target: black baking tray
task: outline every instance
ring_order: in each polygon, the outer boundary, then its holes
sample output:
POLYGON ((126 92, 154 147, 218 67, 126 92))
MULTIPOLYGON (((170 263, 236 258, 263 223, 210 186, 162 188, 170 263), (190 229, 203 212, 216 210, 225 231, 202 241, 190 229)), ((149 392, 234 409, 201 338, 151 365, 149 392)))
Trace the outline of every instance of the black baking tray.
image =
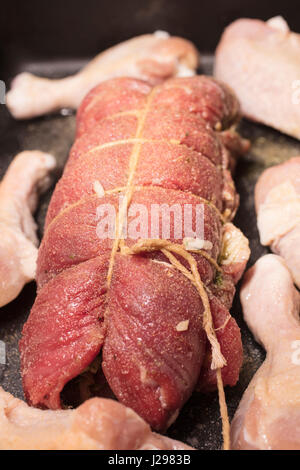
MULTIPOLYGON (((100 51, 130 37, 159 29, 191 39, 203 54, 199 73, 212 74, 213 51, 225 26, 238 17, 255 17, 265 19, 281 13, 294 30, 300 31, 300 18, 297 14, 297 2, 277 1, 270 2, 240 1, 219 1, 203 2, 187 0, 181 1, 160 0, 146 1, 56 1, 33 1, 19 2, 12 0, 3 4, 0 19, 0 77, 8 87, 13 76, 22 71, 33 72, 41 76, 62 77, 75 72, 100 51)), ((291 157, 300 154, 300 142, 266 127, 243 120, 239 127, 240 133, 251 140, 251 150, 238 163, 234 177, 240 197, 240 206, 234 222, 243 231, 250 241, 251 252, 250 265, 269 250, 260 245, 256 224, 253 194, 255 184, 259 175, 266 167, 282 162, 291 157)), ((55 154, 58 164, 55 181, 59 178, 74 139, 75 117, 74 112, 66 112, 27 121, 15 121, 9 114, 5 106, 0 104, 0 179, 15 155, 22 150, 38 149, 55 154)), ((222 443, 220 418, 217 393, 203 395, 195 393, 184 407, 175 423, 168 431, 168 435, 185 442, 199 449, 220 449, 222 443)), ((0 339, 6 344, 6 366, 0 365, 0 385, 17 397, 23 398, 19 366, 18 343, 22 328, 35 298, 35 284, 31 283, 25 287, 16 300, 0 310, 0 339)), ((244 360, 238 385, 225 390, 229 412, 231 418, 251 377, 264 359, 264 352, 254 340, 243 320, 238 288, 231 312, 241 328, 244 348, 244 360)), ((45 215, 55 182, 42 198, 36 214, 40 238, 42 237, 45 215)))

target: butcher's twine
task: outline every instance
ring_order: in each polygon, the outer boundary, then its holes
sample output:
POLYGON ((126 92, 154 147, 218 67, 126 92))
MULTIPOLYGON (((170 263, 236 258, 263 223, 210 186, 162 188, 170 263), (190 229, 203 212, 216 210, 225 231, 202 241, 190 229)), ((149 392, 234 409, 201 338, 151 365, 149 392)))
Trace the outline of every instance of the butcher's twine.
MULTIPOLYGON (((171 264, 183 274, 196 288, 202 301, 204 309, 203 318, 203 327, 206 333, 208 339, 211 345, 212 354, 211 369, 216 370, 217 384, 220 410, 222 421, 223 445, 224 450, 230 450, 230 427, 221 370, 227 363, 221 351, 219 343, 215 332, 208 296, 198 271, 197 264, 193 256, 181 245, 173 243, 167 240, 155 239, 148 239, 144 240, 140 239, 132 248, 124 245, 121 246, 121 254, 128 255, 133 255, 160 250, 169 260, 171 264), (175 257, 173 253, 177 254, 186 260, 190 267, 190 271, 175 257)), ((205 252, 205 257, 210 261, 214 260, 205 252)), ((203 250, 197 250, 198 253, 203 254, 203 250)))
MULTIPOLYGON (((131 248, 127 247, 121 238, 124 222, 135 188, 133 184, 134 177, 139 160, 140 152, 142 145, 142 137, 144 124, 154 96, 156 88, 153 88, 147 97, 147 101, 144 109, 140 114, 133 148, 129 164, 128 178, 124 193, 122 204, 116 218, 116 230, 115 237, 111 253, 107 277, 107 286, 110 287, 116 253, 120 249, 122 254, 131 255, 160 250, 169 260, 171 264, 190 280, 197 290, 202 301, 204 309, 203 318, 203 326, 212 349, 212 357, 211 368, 216 371, 220 410, 222 421, 223 443, 223 450, 230 450, 230 427, 222 377, 221 370, 226 364, 226 360, 222 354, 218 340, 214 328, 208 296, 199 273, 196 261, 192 255, 181 245, 173 243, 167 240, 152 239, 140 240, 131 248), (189 264, 190 270, 185 267, 177 258, 174 254, 184 258, 189 264)), ((220 269, 216 262, 209 255, 203 251, 197 250, 197 252, 202 254, 216 267, 220 269)))

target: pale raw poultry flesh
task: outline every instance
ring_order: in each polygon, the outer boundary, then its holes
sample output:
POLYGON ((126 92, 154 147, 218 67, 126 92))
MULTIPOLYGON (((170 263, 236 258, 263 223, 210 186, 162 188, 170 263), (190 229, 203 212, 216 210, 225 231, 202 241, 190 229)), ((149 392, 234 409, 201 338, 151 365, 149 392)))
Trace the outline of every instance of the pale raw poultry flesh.
POLYGON ((216 51, 216 57, 214 74, 219 79, 231 86, 240 101, 242 112, 246 117, 275 128, 289 135, 300 138, 300 59, 300 35, 290 31, 288 26, 282 17, 276 17, 266 22, 252 19, 239 19, 228 26, 223 34, 216 51))
POLYGON ((62 410, 58 411, 34 409, 30 407, 22 401, 7 393, 0 387, 0 449, 11 450, 133 450, 192 450, 189 446, 177 441, 152 432, 149 426, 132 410, 112 400, 96 398, 89 400, 75 410, 62 410))
POLYGON ((283 259, 277 255, 269 254, 259 259, 255 265, 246 273, 241 291, 241 299, 245 320, 256 339, 267 350, 267 356, 263 364, 257 371, 245 392, 231 425, 232 448, 242 450, 283 450, 300 449, 300 323, 299 319, 300 301, 300 295, 294 286, 292 277, 283 259))
POLYGON ((256 185, 255 192, 255 200, 257 215, 257 220, 260 236, 260 240, 263 245, 270 245, 273 252, 284 258, 293 276, 295 284, 300 288, 300 178, 300 157, 295 157, 282 164, 274 166, 263 172, 256 185))
POLYGON ((38 194, 47 188, 49 183, 49 173, 55 166, 55 160, 53 156, 39 151, 26 151, 16 156, 0 184, 0 307, 5 305, 17 297, 25 284, 35 278, 38 240, 36 234, 36 225, 32 215, 37 206, 38 194))
POLYGON ((108 49, 97 56, 77 74, 63 79, 55 79, 41 78, 26 72, 20 74, 13 80, 11 89, 7 96, 7 105, 12 115, 17 119, 27 119, 65 108, 77 108, 86 94, 100 82, 111 78, 124 76, 138 78, 146 81, 152 85, 156 85, 164 80, 174 76, 190 76, 194 74, 199 62, 199 56, 198 52, 192 43, 179 37, 170 37, 167 32, 157 31, 157 33, 138 36, 108 49))

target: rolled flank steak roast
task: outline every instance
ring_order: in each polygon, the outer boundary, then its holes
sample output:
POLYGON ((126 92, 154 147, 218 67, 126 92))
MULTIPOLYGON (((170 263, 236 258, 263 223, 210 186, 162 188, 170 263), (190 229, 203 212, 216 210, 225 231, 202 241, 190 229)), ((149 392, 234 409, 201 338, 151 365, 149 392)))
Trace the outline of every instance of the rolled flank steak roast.
POLYGON ((247 143, 233 130, 239 114, 238 102, 229 89, 214 79, 203 76, 196 77, 171 79, 153 88, 143 81, 130 78, 118 78, 101 83, 88 94, 78 110, 76 139, 63 175, 54 192, 47 215, 44 237, 39 251, 37 272, 38 294, 28 320, 24 327, 20 344, 23 385, 27 400, 31 405, 56 409, 64 406, 61 394, 67 383, 76 378, 90 395, 101 394, 101 383, 106 381, 117 399, 137 412, 156 430, 165 430, 176 418, 180 409, 195 389, 216 390, 219 370, 224 385, 235 385, 242 361, 242 346, 239 328, 229 313, 234 293, 234 286, 242 274, 249 256, 248 240, 230 222, 237 208, 238 200, 229 169, 238 150, 247 151, 247 143), (190 208, 189 219, 194 232, 187 235, 185 228, 187 216, 177 220, 174 209, 181 209, 183 215, 185 207, 190 208), (103 225, 112 231, 107 213, 115 213, 112 236, 101 236, 103 225), (169 234, 165 231, 163 210, 166 206, 169 210, 169 234), (153 207, 162 209, 157 220, 153 207), (197 224, 200 206, 203 224, 197 224))

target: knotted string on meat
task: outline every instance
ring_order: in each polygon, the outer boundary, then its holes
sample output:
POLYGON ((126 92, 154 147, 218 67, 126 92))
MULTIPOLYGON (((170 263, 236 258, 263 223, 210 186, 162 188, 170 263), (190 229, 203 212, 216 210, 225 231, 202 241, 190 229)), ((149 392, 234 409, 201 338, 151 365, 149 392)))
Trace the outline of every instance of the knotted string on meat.
MULTIPOLYGON (((39 252, 37 273, 38 295, 28 320, 24 327, 20 344, 23 387, 28 402, 36 407, 61 408, 61 391, 69 381, 83 372, 102 351, 102 369, 112 391, 121 402, 133 409, 157 430, 164 430, 172 423, 195 388, 209 390, 216 388, 217 374, 211 367, 212 354, 203 326, 204 303, 194 284, 183 271, 190 269, 187 261, 172 251, 172 259, 162 249, 134 252, 137 240, 128 236, 122 237, 125 215, 129 226, 134 218, 130 210, 134 203, 146 208, 149 231, 153 220, 151 204, 183 207, 187 203, 192 207, 192 227, 196 226, 196 205, 203 204, 205 248, 190 252, 207 297, 217 339, 225 365, 222 369, 223 384, 234 385, 237 381, 242 360, 242 347, 239 328, 228 312, 234 293, 234 285, 242 273, 247 261, 247 254, 231 261, 228 252, 226 262, 217 271, 216 264, 221 262, 223 233, 236 230, 229 222, 237 208, 238 200, 228 167, 232 164, 234 149, 247 150, 247 144, 231 128, 238 118, 239 105, 232 93, 217 81, 203 76, 189 78, 172 79, 154 88, 139 80, 125 78, 115 79, 102 83, 89 93, 79 108, 77 119, 77 136, 63 175, 54 192, 47 215, 45 233, 39 252), (105 204, 115 208, 117 216, 115 239, 97 236, 97 207, 105 204), (169 260, 178 259, 183 267, 182 272, 169 260), (225 142, 236 142, 227 147, 225 142)), ((175 236, 174 219, 170 217, 170 236, 164 237, 159 223, 157 239, 167 238, 170 243, 183 246, 184 239, 175 236)))

